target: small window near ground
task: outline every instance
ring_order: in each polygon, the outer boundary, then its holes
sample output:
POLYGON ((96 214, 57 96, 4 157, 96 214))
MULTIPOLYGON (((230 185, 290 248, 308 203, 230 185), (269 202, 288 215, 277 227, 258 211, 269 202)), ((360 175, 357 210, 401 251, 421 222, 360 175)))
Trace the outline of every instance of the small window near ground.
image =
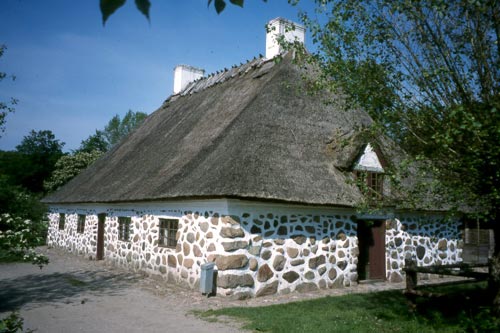
POLYGON ((64 213, 60 213, 59 216, 59 230, 63 230, 65 226, 65 215, 64 213))
POLYGON ((130 217, 118 217, 118 239, 122 241, 127 241, 129 240, 131 219, 130 217))
POLYGON ((86 215, 78 214, 77 229, 77 233, 83 233, 84 231, 85 225, 86 215))
POLYGON ((158 242, 159 246, 170 247, 175 248, 177 244, 177 240, 176 237, 178 229, 178 219, 159 219, 159 240, 158 242))

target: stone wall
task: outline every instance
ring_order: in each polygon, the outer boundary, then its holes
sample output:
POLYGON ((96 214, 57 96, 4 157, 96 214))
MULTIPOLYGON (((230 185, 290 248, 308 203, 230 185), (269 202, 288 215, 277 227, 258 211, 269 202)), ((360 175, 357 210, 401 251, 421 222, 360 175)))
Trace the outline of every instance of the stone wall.
POLYGON ((74 212, 66 212, 65 225, 63 230, 59 230, 59 213, 53 213, 49 214, 49 219, 50 223, 47 238, 47 243, 48 245, 66 249, 74 253, 94 257, 96 252, 97 219, 96 215, 87 215, 83 233, 77 233, 77 225, 78 215, 74 212))
MULTIPOLYGON (((290 209, 288 214, 285 209, 266 210, 244 207, 243 209, 223 210, 141 209, 106 209, 105 236, 105 259, 119 265, 160 275, 169 280, 186 283, 193 288, 197 288, 202 263, 216 262, 218 294, 245 297, 281 293, 347 286, 357 282, 357 265, 358 249, 356 223, 352 218, 354 212, 330 210, 315 215, 312 209, 290 209), (159 218, 178 218, 177 247, 171 248, 158 246, 159 218), (118 216, 131 216, 130 241, 118 241, 118 216)), ((456 223, 425 219, 413 215, 387 221, 386 239, 387 279, 394 282, 401 280, 405 254, 409 251, 418 259, 420 264, 451 263, 460 260, 459 230, 456 223)), ((53 209, 50 218, 48 245, 66 248, 67 250, 94 258, 96 253, 97 223, 97 212, 91 209, 83 210, 53 209), (76 232, 77 214, 87 214, 85 231, 82 235, 76 232), (65 230, 58 230, 59 212, 67 213, 65 230)))
POLYGON ((460 236, 459 223, 455 220, 446 220, 442 218, 430 217, 425 217, 414 215, 407 215, 391 221, 387 223, 386 238, 386 261, 387 279, 391 282, 402 282, 405 273, 401 270, 404 266, 404 259, 408 255, 417 260, 417 265, 422 266, 448 264, 456 263, 462 260, 461 258, 463 243, 460 236))
POLYGON ((219 230, 219 238, 215 243, 215 260, 218 271, 218 284, 219 292, 225 294, 240 293, 242 298, 247 295, 254 295, 258 296, 276 293, 287 293, 294 290, 304 291, 337 286, 348 286, 356 280, 357 241, 355 235, 355 224, 347 215, 304 215, 298 214, 276 215, 272 213, 256 214, 246 212, 238 216, 228 216, 222 219, 222 224, 219 230))

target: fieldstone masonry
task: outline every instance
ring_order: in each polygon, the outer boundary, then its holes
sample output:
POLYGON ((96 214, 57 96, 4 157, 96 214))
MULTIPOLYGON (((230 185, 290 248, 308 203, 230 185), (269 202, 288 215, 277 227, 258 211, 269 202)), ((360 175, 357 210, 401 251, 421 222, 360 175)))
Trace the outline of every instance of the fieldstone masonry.
POLYGON ((49 215, 50 221, 48 237, 48 245, 56 247, 65 248, 74 253, 86 255, 90 257, 95 256, 97 243, 96 239, 97 231, 97 215, 90 215, 86 217, 86 220, 83 233, 77 233, 77 225, 78 215, 75 213, 66 214, 65 221, 65 226, 63 230, 59 230, 59 213, 49 215))
MULTIPOLYGON (((218 294, 231 295, 240 298, 255 296, 347 286, 357 282, 357 260, 358 256, 357 223, 347 213, 326 215, 262 213, 247 211, 232 216, 212 211, 144 211, 107 209, 105 225, 105 259, 119 265, 153 274, 158 274, 169 280, 186 283, 193 288, 197 288, 202 263, 215 262, 218 271, 217 278, 218 294), (179 219, 176 248, 158 246, 159 218, 175 218, 179 219), (118 216, 131 216, 130 241, 118 241, 118 216)), ((405 255, 415 256, 421 265, 454 263, 461 260, 461 246, 457 223, 420 218, 416 215, 386 221, 386 239, 387 279, 392 282, 402 281, 405 255)), ((47 244, 94 258, 96 253, 97 235, 97 214, 95 210, 52 209, 47 244), (76 233, 77 214, 86 214, 85 233, 76 233), (58 230, 59 212, 66 213, 66 222, 64 230, 58 230)))
POLYGON ((424 218, 417 216, 402 216, 401 220, 395 219, 386 223, 386 261, 387 279, 391 282, 399 282, 403 280, 403 274, 404 260, 406 256, 410 256, 416 259, 419 266, 437 265, 446 264, 453 264, 462 260, 461 258, 463 246, 457 221, 434 218, 424 218))

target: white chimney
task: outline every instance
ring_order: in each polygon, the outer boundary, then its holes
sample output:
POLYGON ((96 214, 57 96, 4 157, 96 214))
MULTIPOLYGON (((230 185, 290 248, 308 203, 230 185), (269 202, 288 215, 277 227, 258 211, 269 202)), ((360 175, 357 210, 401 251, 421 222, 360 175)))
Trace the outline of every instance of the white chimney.
POLYGON ((204 76, 205 70, 186 65, 177 65, 174 69, 174 82, 173 93, 176 94, 180 93, 188 84, 204 76))
POLYGON ((283 36, 285 42, 292 43, 296 41, 301 43, 305 43, 305 30, 304 26, 298 24, 288 20, 278 17, 268 22, 266 28, 267 32, 266 37, 266 58, 269 59, 273 58, 283 52, 283 47, 279 43, 280 36, 283 36))

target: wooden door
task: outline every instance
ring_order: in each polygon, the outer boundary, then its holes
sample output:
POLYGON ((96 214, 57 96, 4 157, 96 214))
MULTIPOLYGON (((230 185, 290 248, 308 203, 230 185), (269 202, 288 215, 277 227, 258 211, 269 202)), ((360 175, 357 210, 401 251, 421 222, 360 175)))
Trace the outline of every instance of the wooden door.
POLYGON ((386 260, 385 255, 385 223, 381 220, 362 220, 358 222, 358 231, 357 229, 359 254, 358 259, 358 280, 371 280, 386 279, 386 269, 385 264, 386 260))
POLYGON ((374 224, 371 229, 373 237, 373 244, 370 248, 369 252, 370 260, 370 279, 385 279, 386 277, 385 237, 385 225, 384 221, 379 220, 374 222, 374 224))
POLYGON ((105 224, 106 214, 98 214, 98 220, 97 239, 97 243, 96 260, 103 260, 104 258, 104 234, 105 224))

